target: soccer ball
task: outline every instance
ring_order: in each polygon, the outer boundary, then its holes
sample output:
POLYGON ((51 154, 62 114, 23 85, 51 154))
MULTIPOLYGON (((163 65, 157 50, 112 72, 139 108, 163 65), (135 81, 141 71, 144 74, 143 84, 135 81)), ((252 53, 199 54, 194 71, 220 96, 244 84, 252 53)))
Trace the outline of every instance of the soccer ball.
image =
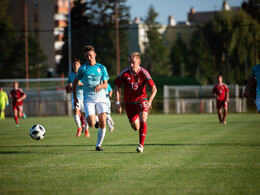
POLYGON ((34 125, 33 125, 30 130, 30 135, 33 139, 38 140, 40 140, 44 138, 45 134, 45 129, 42 125, 38 124, 34 125))

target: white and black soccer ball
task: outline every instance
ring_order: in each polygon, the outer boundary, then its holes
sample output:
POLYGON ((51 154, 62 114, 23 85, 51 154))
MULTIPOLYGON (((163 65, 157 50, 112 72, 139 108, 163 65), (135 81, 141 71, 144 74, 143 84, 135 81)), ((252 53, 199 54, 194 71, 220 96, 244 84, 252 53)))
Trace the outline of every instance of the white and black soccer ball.
POLYGON ((33 139, 38 140, 40 140, 44 138, 45 136, 45 132, 46 132, 44 127, 43 126, 39 124, 36 124, 32 126, 30 130, 30 135, 33 139))

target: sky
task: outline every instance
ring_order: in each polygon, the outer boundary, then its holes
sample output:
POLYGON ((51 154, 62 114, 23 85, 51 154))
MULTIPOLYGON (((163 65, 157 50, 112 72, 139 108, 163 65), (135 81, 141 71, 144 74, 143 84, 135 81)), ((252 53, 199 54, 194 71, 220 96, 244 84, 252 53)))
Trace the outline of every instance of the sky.
MULTIPOLYGON (((127 0, 127 4, 130 8, 131 20, 134 20, 135 17, 144 18, 142 19, 146 18, 150 5, 154 5, 153 6, 155 10, 158 14, 157 21, 161 24, 166 25, 168 22, 168 18, 171 14, 177 22, 180 22, 187 21, 187 13, 190 12, 191 7, 194 7, 197 12, 212 11, 217 11, 221 10, 223 2, 223 0, 127 0)), ((242 3, 245 0, 228 0, 228 4, 232 7, 233 6, 240 7, 242 3)))

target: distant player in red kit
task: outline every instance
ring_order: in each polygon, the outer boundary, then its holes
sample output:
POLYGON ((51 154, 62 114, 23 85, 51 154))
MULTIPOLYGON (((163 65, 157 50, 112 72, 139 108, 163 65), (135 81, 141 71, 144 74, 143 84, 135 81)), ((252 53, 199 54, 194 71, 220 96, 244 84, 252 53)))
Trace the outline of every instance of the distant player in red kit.
POLYGON ((217 80, 218 78, 218 84, 215 85, 212 91, 216 98, 217 107, 218 111, 218 117, 221 125, 222 124, 226 124, 226 120, 225 120, 228 110, 229 92, 229 90, 226 84, 222 83, 223 78, 222 77, 221 75, 218 75, 217 80), (223 118, 222 115, 222 106, 224 109, 223 114, 223 118))
POLYGON ((140 66, 141 62, 141 56, 138 52, 134 52, 129 55, 129 67, 122 71, 117 77, 115 81, 116 112, 121 113, 121 102, 120 104, 121 87, 124 83, 124 100, 126 112, 131 126, 135 131, 139 130, 139 144, 136 150, 138 152, 143 152, 144 143, 147 130, 147 123, 146 123, 148 115, 148 109, 152 108, 152 102, 157 92, 157 89, 148 71, 140 66), (149 99, 147 98, 146 89, 146 84, 148 84, 151 89, 151 94, 149 99))
POLYGON ((24 91, 20 88, 18 82, 14 82, 13 86, 15 87, 10 91, 9 96, 9 98, 13 98, 13 102, 12 100, 13 105, 13 109, 15 122, 17 127, 19 127, 19 125, 18 116, 23 118, 26 119, 26 116, 24 112, 23 111, 23 101, 26 97, 26 95, 24 91))

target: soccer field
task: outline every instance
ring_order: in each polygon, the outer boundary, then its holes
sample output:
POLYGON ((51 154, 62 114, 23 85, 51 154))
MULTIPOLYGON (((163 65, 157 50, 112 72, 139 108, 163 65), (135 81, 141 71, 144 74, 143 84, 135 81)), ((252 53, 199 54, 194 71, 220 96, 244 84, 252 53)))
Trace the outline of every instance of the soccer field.
POLYGON ((115 131, 111 133, 107 132, 103 145, 104 152, 95 152, 95 147, 97 135, 97 129, 93 128, 90 129, 91 138, 76 137, 76 126, 72 117, 29 117, 25 120, 20 119, 20 127, 16 128, 13 118, 8 118, 4 121, 0 121, 0 194, 69 194, 151 194, 233 194, 260 194, 260 116, 256 114, 228 114, 227 119, 227 125, 223 126, 218 123, 217 114, 189 115, 150 115, 148 121, 148 130, 143 153, 135 153, 138 142, 138 132, 132 131, 125 115, 112 115, 115 122, 115 131), (39 141, 33 140, 29 135, 29 130, 32 125, 37 123, 42 124, 46 130, 46 135, 44 139, 39 141))

